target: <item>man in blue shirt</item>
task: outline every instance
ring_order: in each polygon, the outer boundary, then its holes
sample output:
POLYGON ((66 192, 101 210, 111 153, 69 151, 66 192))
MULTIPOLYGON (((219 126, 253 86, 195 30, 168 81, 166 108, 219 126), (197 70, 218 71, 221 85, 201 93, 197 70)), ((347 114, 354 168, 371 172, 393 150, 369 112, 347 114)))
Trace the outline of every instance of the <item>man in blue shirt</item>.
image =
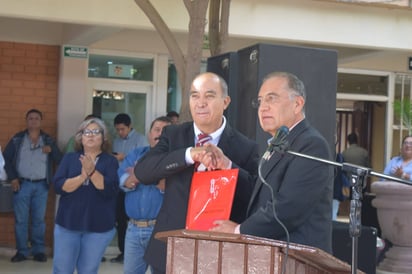
POLYGON ((125 198, 125 208, 129 221, 125 238, 124 261, 124 274, 145 274, 147 265, 143 258, 145 251, 153 230, 157 215, 163 201, 164 183, 164 179, 160 180, 158 184, 148 185, 140 184, 134 173, 134 167, 136 163, 149 149, 157 144, 163 128, 164 127, 171 124, 171 120, 164 116, 156 118, 152 123, 148 135, 150 146, 140 147, 133 149, 124 159, 118 170, 118 174, 120 183, 120 188, 126 193, 125 198))
MULTIPOLYGON (((119 113, 114 119, 114 126, 118 135, 118 137, 114 139, 113 144, 113 153, 119 162, 119 166, 121 164, 126 155, 134 149, 139 147, 143 147, 149 145, 145 136, 135 131, 132 126, 131 119, 129 115, 125 113, 119 113)), ((124 258, 125 233, 127 228, 128 220, 125 210, 124 206, 125 192, 120 191, 117 197, 116 216, 116 223, 118 247, 120 252, 120 254, 114 258, 109 261, 116 263, 122 263, 124 258)))

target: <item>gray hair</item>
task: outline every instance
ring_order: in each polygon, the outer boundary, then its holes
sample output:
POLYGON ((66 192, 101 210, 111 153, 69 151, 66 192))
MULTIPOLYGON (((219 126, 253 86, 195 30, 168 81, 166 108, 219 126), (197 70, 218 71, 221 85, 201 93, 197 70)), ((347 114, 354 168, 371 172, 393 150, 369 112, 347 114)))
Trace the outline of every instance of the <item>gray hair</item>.
POLYGON ((85 120, 80 124, 77 131, 75 135, 75 145, 74 147, 75 151, 79 151, 83 150, 82 139, 83 131, 91 124, 96 124, 102 132, 103 141, 101 147, 102 151, 104 152, 111 153, 111 144, 107 128, 105 124, 101 119, 97 118, 90 118, 92 119, 85 120))
MULTIPOLYGON (((306 103, 306 92, 305 87, 302 81, 295 75, 291 73, 287 72, 285 72, 276 71, 270 73, 264 77, 263 82, 264 82, 269 79, 278 77, 285 78, 287 81, 288 86, 288 90, 291 100, 293 96, 299 96, 303 97, 303 98, 306 103)), ((303 114, 305 111, 305 105, 302 110, 303 114)))

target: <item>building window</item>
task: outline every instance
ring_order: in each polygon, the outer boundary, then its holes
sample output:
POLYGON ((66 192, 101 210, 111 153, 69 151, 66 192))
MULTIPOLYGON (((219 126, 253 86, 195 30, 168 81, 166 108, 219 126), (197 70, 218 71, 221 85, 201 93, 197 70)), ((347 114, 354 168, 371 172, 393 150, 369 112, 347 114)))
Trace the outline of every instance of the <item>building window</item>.
POLYGON ((153 80, 154 62, 153 58, 136 58, 124 56, 110 56, 106 55, 90 54, 89 59, 88 76, 94 78, 103 78, 116 79, 127 80, 148 81, 152 82, 153 80))

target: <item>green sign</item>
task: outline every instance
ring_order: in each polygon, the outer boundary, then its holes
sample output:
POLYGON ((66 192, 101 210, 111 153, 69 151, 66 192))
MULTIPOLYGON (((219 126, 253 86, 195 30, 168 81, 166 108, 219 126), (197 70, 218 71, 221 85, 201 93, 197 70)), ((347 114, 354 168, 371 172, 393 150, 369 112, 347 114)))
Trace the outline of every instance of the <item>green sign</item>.
POLYGON ((64 46, 64 57, 83 58, 87 58, 88 56, 88 48, 86 47, 65 46, 64 46))

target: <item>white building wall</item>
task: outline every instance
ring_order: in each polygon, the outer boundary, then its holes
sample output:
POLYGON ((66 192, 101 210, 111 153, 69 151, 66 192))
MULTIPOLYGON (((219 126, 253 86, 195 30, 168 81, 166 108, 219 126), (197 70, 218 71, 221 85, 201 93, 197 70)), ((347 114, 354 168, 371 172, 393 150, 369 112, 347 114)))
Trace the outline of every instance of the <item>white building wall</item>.
MULTIPOLYGON (((411 50, 412 44, 412 36, 406 35, 412 27, 412 9, 374 7, 358 5, 320 1, 302 0, 235 0, 231 2, 230 35, 234 37, 254 37, 258 39, 274 39, 287 42, 295 41, 304 42, 313 42, 321 44, 355 46, 374 48, 411 50)), ((71 23, 145 30, 153 30, 153 26, 144 14, 133 1, 72 0, 68 1, 44 0, 1 0, 0 17, 35 19, 67 23, 71 23)), ((182 0, 151 0, 171 29, 177 32, 186 32, 188 27, 188 15, 182 0)))

